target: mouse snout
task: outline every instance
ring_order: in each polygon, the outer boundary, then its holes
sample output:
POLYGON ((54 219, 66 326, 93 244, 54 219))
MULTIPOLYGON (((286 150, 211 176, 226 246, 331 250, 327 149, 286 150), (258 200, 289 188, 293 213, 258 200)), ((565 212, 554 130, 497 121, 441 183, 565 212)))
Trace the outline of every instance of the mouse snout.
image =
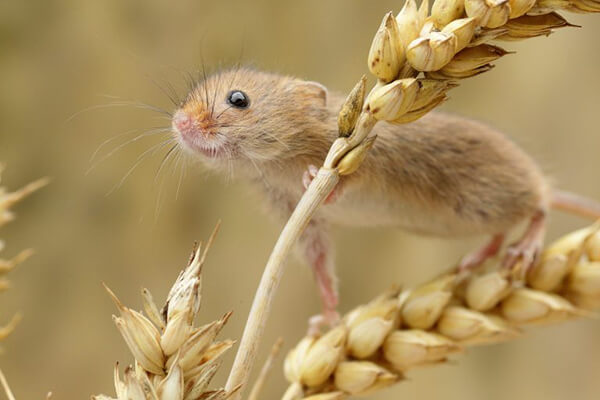
POLYGON ((216 127, 210 113, 199 107, 188 107, 184 107, 176 111, 172 119, 172 124, 174 132, 179 142, 184 148, 210 156, 212 158, 219 156, 220 152, 218 150, 223 146, 223 138, 217 135, 216 127))
POLYGON ((182 134, 187 134, 191 132, 189 132, 193 127, 193 123, 192 118, 189 114, 182 110, 179 110, 174 114, 172 122, 174 127, 178 132, 182 134))
POLYGON ((209 134, 214 133, 214 121, 210 112, 202 105, 194 103, 190 103, 175 112, 172 119, 173 128, 179 133, 183 135, 192 135, 209 134))

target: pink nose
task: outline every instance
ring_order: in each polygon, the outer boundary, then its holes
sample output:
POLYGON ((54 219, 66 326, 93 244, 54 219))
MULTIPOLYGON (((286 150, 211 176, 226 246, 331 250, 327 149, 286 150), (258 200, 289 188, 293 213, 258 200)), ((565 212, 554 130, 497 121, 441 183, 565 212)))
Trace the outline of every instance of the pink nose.
POLYGON ((192 126, 192 121, 189 115, 183 111, 179 109, 175 114, 173 118, 173 124, 176 129, 181 133, 184 133, 188 131, 192 126))

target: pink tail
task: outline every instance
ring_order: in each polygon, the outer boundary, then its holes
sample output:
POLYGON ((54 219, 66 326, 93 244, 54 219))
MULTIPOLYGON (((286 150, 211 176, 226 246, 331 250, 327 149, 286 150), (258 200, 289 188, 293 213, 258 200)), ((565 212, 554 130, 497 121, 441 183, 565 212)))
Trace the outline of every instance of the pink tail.
POLYGON ((595 201, 566 191, 554 190, 551 206, 556 209, 567 212, 594 219, 600 219, 600 202, 595 201))

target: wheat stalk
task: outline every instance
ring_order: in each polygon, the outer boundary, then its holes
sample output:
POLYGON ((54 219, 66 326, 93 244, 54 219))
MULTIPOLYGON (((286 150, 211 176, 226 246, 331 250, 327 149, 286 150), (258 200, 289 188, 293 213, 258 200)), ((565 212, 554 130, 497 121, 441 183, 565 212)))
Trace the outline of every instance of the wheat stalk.
POLYGON ((456 272, 447 273, 426 284, 411 290, 389 290, 368 304, 358 307, 344 316, 342 324, 321 336, 306 336, 288 354, 285 361, 285 374, 291 384, 284 396, 284 400, 312 399, 343 399, 353 395, 364 395, 381 389, 402 380, 405 372, 416 367, 443 363, 449 356, 461 352, 467 346, 498 343, 520 336, 524 325, 566 321, 574 317, 591 316, 591 309, 600 309, 600 222, 593 226, 570 233, 547 247, 538 262, 524 279, 496 264, 472 274, 462 276, 456 272))
POLYGON ((281 350, 283 343, 283 339, 279 338, 272 348, 270 353, 261 370, 246 400, 261 400, 261 393, 269 377, 269 375, 274 365, 275 361, 281 350))

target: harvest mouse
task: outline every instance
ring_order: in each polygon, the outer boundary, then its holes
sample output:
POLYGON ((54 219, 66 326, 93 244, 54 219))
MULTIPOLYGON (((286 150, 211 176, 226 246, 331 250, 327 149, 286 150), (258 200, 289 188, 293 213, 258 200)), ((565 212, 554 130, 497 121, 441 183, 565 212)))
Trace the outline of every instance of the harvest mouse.
MULTIPOLYGON (((508 231, 527 220, 529 224, 521 239, 509 246, 504 264, 511 267, 520 259, 532 264, 544 238, 546 214, 551 206, 600 219, 600 205, 567 193, 554 190, 536 163, 517 146, 496 130, 473 120, 440 112, 433 112, 410 124, 397 125, 381 122, 374 127, 377 138, 364 163, 357 172, 343 178, 307 228, 299 244, 304 257, 313 270, 323 304, 323 315, 328 322, 335 322, 338 299, 328 227, 332 224, 362 226, 392 226, 422 234, 453 238, 476 235, 490 235, 489 243, 460 260, 459 268, 470 268, 497 254, 508 231)), ((180 146, 215 170, 232 170, 264 191, 269 209, 284 218, 290 214, 316 171, 315 165, 321 165, 331 144, 338 134, 337 116, 345 97, 329 92, 322 84, 246 68, 238 68, 213 74, 197 84, 173 115, 172 124, 174 134, 180 146)))

